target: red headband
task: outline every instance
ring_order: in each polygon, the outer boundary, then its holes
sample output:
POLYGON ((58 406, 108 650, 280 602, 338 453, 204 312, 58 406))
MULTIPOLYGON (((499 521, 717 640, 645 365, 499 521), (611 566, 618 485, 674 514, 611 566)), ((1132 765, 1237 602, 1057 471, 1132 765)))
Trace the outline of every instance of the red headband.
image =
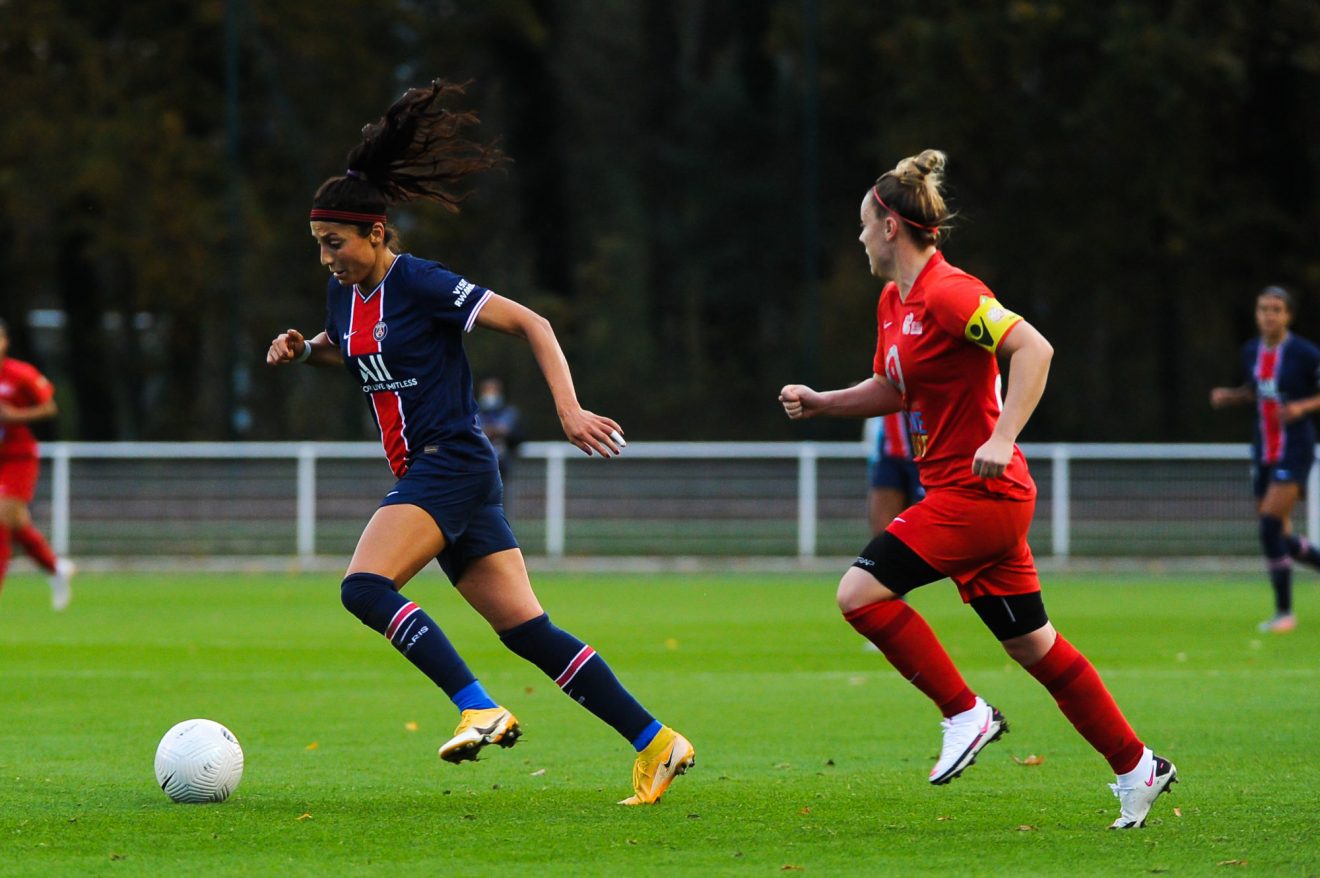
POLYGON ((324 220, 345 222, 353 224, 387 222, 386 214, 374 214, 340 210, 319 208, 313 208, 310 212, 309 219, 313 221, 318 220, 324 220))
POLYGON ((939 225, 930 226, 919 223, 904 216, 892 208, 882 199, 877 190, 877 186, 873 186, 872 190, 872 194, 883 208, 900 220, 918 229, 934 234, 938 234, 939 230, 939 225))

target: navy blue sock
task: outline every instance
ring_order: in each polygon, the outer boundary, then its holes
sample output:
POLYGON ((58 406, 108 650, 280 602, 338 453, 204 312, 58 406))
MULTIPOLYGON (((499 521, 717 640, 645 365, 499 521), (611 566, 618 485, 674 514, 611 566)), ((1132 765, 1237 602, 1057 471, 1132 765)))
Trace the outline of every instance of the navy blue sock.
POLYGON ((1283 534, 1282 520, 1273 516, 1261 516, 1259 522, 1262 547, 1265 555, 1272 588, 1274 592, 1276 614, 1290 614, 1292 610, 1292 563, 1283 534))
POLYGON ((1288 554, 1294 559, 1316 568, 1320 568, 1320 552, 1309 540, 1291 535, 1284 537, 1287 548, 1288 554))
POLYGON ((602 657, 575 637, 551 624, 547 613, 499 634, 501 640, 510 651, 537 666, 567 694, 613 728, 635 746, 655 720, 620 683, 602 657))
POLYGON ((392 579, 369 573, 354 573, 345 578, 341 587, 341 598, 344 606, 370 628, 386 636, 392 645, 458 704, 460 692, 468 704, 478 704, 482 695, 488 703, 479 706, 496 706, 478 685, 479 695, 470 690, 476 679, 437 624, 417 605, 396 591, 392 579))

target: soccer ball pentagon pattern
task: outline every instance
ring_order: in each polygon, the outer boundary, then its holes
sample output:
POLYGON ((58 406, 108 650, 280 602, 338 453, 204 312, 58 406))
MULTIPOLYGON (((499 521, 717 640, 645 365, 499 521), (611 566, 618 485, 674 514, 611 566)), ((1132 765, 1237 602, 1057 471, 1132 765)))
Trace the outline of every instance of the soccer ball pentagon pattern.
POLYGON ((165 734, 157 748, 154 765, 157 782, 168 797, 176 803, 200 803, 223 802, 239 784, 244 769, 244 755, 238 740, 228 728, 212 720, 197 718, 178 723, 165 734))

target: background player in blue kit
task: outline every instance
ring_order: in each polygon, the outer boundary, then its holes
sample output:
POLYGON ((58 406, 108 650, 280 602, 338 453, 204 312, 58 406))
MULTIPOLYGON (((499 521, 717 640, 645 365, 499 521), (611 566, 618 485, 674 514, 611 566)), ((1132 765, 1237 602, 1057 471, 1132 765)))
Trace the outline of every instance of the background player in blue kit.
POLYGON ((873 535, 877 536, 883 532, 896 515, 925 496, 912 455, 912 444, 901 412, 865 419, 863 442, 868 450, 868 520, 873 535))
POLYGON ((1268 286, 1258 294, 1255 315, 1260 337, 1248 341, 1242 351, 1243 384, 1236 387, 1215 387, 1209 399, 1215 408, 1254 403, 1256 407, 1253 442, 1253 490, 1257 499, 1261 540, 1275 598, 1275 614, 1258 626, 1262 632, 1282 633, 1293 630, 1296 624, 1292 603, 1292 562, 1295 558, 1320 569, 1320 554, 1310 542, 1291 533, 1292 512, 1303 491, 1315 457, 1316 431, 1310 416, 1320 408, 1320 350, 1312 342, 1289 332, 1294 310, 1291 294, 1279 286, 1268 286))
POLYGON ((486 745, 513 746, 521 732, 517 718, 489 696, 432 618, 398 592, 417 573, 435 558, 465 600, 484 617, 511 651, 536 665, 570 696, 625 737, 638 752, 633 769, 633 794, 619 804, 653 804, 694 761, 694 749, 687 739, 655 720, 624 688, 594 649, 552 624, 533 591, 520 549, 505 517, 496 454, 480 427, 462 335, 479 326, 526 339, 547 382, 567 438, 584 452, 611 458, 625 445, 617 422, 581 408, 567 363, 549 323, 535 312, 457 275, 443 265, 402 253, 385 213, 390 202, 429 198, 455 211, 463 196, 454 187, 467 175, 499 165, 503 155, 462 135, 477 117, 442 106, 463 89, 438 79, 429 87, 406 91, 379 122, 363 128, 363 141, 349 153, 347 174, 326 179, 315 195, 309 223, 329 272, 326 328, 310 340, 292 328, 271 341, 267 363, 343 364, 361 386, 379 429, 385 454, 398 480, 363 531, 340 590, 345 607, 389 641, 449 696, 462 713, 454 736, 439 748, 440 757, 452 762, 474 759, 486 745))

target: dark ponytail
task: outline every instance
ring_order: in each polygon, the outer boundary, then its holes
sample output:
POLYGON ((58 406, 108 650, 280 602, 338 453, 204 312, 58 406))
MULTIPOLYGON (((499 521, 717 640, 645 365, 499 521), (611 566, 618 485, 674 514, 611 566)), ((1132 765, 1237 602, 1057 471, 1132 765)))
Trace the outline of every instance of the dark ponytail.
MULTIPOLYGON (((465 93, 464 86, 436 79, 427 87, 410 89, 389 108, 381 119, 362 128, 362 141, 348 153, 346 175, 328 178, 314 195, 313 209, 383 217, 389 204, 416 199, 436 201, 455 213, 468 194, 458 186, 467 176, 499 166, 507 159, 498 148, 466 138, 463 131, 480 123, 474 112, 451 110, 441 104, 465 93)), ((372 223, 363 224, 368 231, 372 223)))

